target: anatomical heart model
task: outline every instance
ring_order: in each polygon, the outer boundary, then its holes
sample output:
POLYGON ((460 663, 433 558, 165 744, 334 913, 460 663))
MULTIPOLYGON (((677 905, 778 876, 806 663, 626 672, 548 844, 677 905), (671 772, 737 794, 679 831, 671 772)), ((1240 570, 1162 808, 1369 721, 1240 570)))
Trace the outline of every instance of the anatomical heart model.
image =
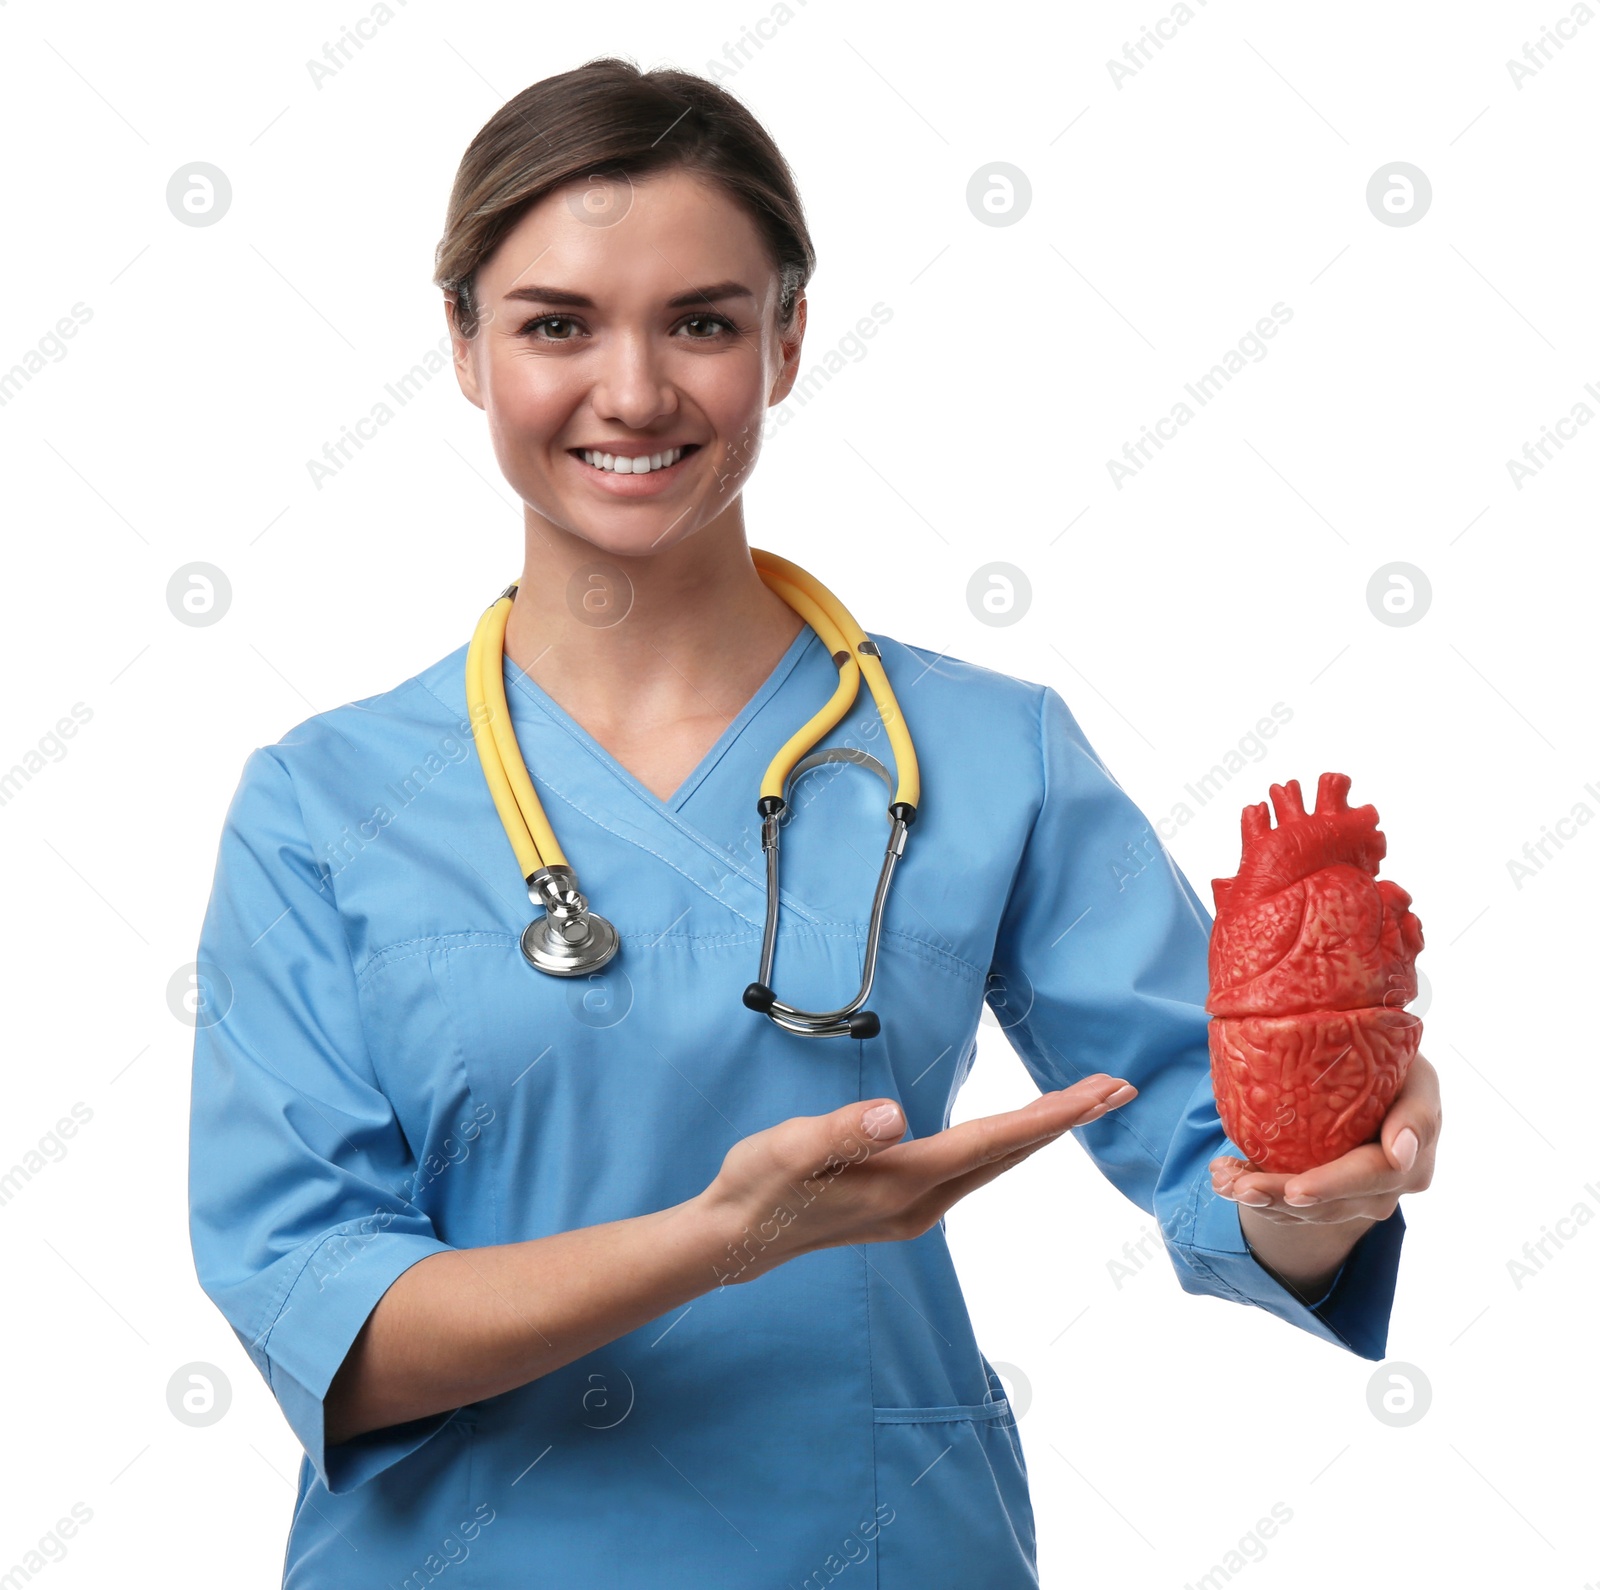
POLYGON ((1374 806, 1348 807, 1349 776, 1323 772, 1313 813, 1306 813, 1297 780, 1270 787, 1278 825, 1273 828, 1264 802, 1243 809, 1241 866, 1235 878, 1213 880, 1216 910, 1209 948, 1208 1032, 1212 1082, 1221 1123, 1255 1170, 1294 1174, 1328 1162, 1375 1137, 1418 1049, 1423 1023, 1402 1008, 1417 995, 1414 957, 1424 945, 1409 893, 1389 879, 1375 878, 1387 847, 1374 806))

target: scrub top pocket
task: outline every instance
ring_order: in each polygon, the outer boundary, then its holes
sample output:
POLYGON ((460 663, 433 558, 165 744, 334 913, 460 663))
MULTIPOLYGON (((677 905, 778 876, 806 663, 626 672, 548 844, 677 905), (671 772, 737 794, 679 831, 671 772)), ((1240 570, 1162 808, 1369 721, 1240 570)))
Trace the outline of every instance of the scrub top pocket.
POLYGON ((1037 1590, 1035 1527, 1026 1471, 1013 1417, 1004 1398, 978 1405, 874 1408, 874 1442, 879 1526, 877 1590, 924 1590, 943 1585, 982 1585, 987 1590, 1037 1590), (1009 1532, 994 1529, 997 1513, 1009 1519, 1009 1532))

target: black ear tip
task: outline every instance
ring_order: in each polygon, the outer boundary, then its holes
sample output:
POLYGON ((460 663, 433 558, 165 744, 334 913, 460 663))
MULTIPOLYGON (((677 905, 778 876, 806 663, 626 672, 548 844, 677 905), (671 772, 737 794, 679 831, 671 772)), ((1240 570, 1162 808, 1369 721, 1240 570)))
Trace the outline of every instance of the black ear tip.
POLYGON ((863 1010, 848 1018, 849 1036, 854 1039, 868 1039, 878 1036, 881 1029, 878 1016, 869 1010, 863 1010))
POLYGON ((759 982, 751 982, 744 991, 742 999, 745 1006, 760 1013, 769 1013, 775 1000, 775 994, 772 989, 759 982))

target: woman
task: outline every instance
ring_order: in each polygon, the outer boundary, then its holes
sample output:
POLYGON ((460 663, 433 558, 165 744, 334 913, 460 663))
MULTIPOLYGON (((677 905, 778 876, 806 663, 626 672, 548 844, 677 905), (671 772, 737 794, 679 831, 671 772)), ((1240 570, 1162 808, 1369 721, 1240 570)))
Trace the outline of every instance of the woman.
MULTIPOLYGON (((1382 1357, 1403 1226, 1398 1194, 1427 1184, 1437 1115, 1432 1068, 1419 1059, 1378 1144, 1292 1181, 1324 1201, 1292 1209, 1281 1177, 1238 1173, 1211 1100, 1205 1032, 1209 914, 1165 854, 1122 891, 1108 862, 1149 831, 1054 691, 873 634, 920 762, 922 797, 890 892, 872 994, 876 1036, 807 1037, 741 1002, 759 964, 766 896, 756 795, 773 755, 839 686, 831 651, 751 558, 741 496, 769 410, 798 372, 813 254, 787 166, 741 105, 704 79, 601 60, 521 93, 482 128, 459 168, 437 264, 462 392, 486 413, 499 465, 525 505, 524 562, 496 660, 517 748, 591 905, 616 927, 621 950, 588 976, 544 976, 519 948, 530 896, 488 783, 488 702, 473 709, 465 644, 395 689, 314 717, 250 757, 226 820, 200 952, 213 1018, 196 1032, 191 1161, 192 1233, 200 1282, 239 1334, 305 1448, 283 1583, 422 1585, 468 1557, 470 1585, 816 1585, 871 1557, 882 1587, 1036 1585, 1034 1529, 1021 1446, 1001 1382, 975 1343, 940 1221, 948 1207, 1071 1128, 1114 1185, 1158 1220, 1183 1287, 1255 1305, 1366 1358, 1382 1357), (987 990, 1044 1096, 1021 1110, 948 1128, 987 990), (1390 1150, 1407 1126, 1421 1141, 1408 1171, 1390 1150)), ((828 1011, 858 988, 886 818, 877 779, 833 761, 792 785, 773 985, 783 1001, 828 1011)), ((826 741, 891 757, 872 693, 863 690, 826 741)))

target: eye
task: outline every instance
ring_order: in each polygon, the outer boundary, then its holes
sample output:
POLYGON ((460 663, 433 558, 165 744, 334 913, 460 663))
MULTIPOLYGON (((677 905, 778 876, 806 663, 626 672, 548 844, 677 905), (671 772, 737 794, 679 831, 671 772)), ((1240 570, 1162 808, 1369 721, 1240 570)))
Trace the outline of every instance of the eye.
POLYGON ((731 322, 721 315, 710 313, 698 313, 685 319, 680 325, 685 326, 699 324, 716 328, 711 334, 690 336, 687 340, 716 340, 719 332, 735 334, 738 329, 731 322))
MULTIPOLYGON (((576 326, 577 322, 570 316, 552 314, 530 319, 519 329, 518 336, 526 336, 536 327, 548 327, 554 325, 576 326)), ((537 337, 533 340, 545 340, 555 342, 573 340, 572 336, 553 335, 537 337)))

